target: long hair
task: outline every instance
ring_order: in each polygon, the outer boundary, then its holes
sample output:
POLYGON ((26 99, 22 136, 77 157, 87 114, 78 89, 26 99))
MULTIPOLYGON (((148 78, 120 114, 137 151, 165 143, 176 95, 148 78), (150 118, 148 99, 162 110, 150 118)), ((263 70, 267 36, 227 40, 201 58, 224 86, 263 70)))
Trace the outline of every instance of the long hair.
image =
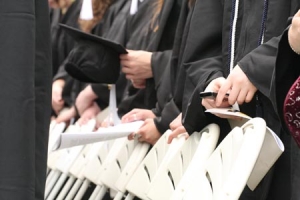
POLYGON ((79 19, 79 21, 80 29, 85 32, 90 33, 93 28, 102 20, 104 14, 109 6, 111 5, 112 1, 113 0, 94 0, 92 1, 93 13, 93 19, 91 20, 85 20, 79 19))
POLYGON ((160 15, 164 2, 164 0, 156 0, 154 4, 153 16, 152 19, 151 24, 151 28, 155 33, 159 28, 159 24, 157 23, 159 15, 160 15))

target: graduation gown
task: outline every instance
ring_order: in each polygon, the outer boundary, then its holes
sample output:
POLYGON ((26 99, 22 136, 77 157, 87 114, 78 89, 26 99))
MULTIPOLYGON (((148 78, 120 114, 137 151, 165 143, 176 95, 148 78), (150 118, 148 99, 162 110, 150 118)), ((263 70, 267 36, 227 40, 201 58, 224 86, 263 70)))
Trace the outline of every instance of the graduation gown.
MULTIPOLYGON (((125 35, 126 19, 128 15, 130 9, 131 1, 125 0, 116 0, 108 9, 103 19, 97 26, 95 29, 95 34, 116 42, 125 47, 126 42, 125 35)), ((96 102, 101 109, 103 109, 107 107, 109 103, 110 92, 107 84, 91 84, 92 89, 97 96, 96 102)), ((126 85, 126 80, 125 76, 121 74, 116 84, 116 95, 117 105, 121 100, 123 98, 124 92, 126 85)))
POLYGON ((169 59, 173 45, 179 14, 181 6, 181 1, 176 1, 166 0, 163 5, 161 12, 154 24, 154 28, 156 25, 160 28, 155 32, 151 26, 152 16, 152 6, 154 1, 150 1, 152 5, 146 7, 141 6, 136 16, 131 16, 134 18, 129 21, 130 27, 137 25, 141 27, 135 29, 140 31, 134 31, 130 37, 131 38, 127 44, 128 49, 145 50, 151 52, 153 52, 151 60, 151 65, 154 78, 148 79, 146 85, 146 89, 137 90, 129 83, 128 89, 124 99, 119 106, 118 112, 120 116, 125 114, 135 108, 141 108, 150 109, 154 108, 157 101, 156 93, 157 85, 161 78, 161 72, 165 70, 165 65, 169 59), (150 9, 147 16, 143 16, 137 17, 140 15, 144 15, 144 9, 150 9), (134 40, 139 36, 140 40, 134 40))
MULTIPOLYGON (((183 37, 184 31, 187 26, 187 22, 190 17, 191 12, 189 12, 188 3, 183 0, 181 8, 174 41, 174 45, 171 54, 170 59, 168 62, 164 71, 158 80, 159 74, 155 74, 154 76, 156 85, 157 97, 158 97, 157 101, 156 108, 153 110, 157 117, 154 120, 156 127, 160 133, 164 133, 169 127, 170 122, 180 114, 181 110, 181 105, 178 106, 175 102, 174 95, 175 87, 181 83, 176 84, 176 77, 179 65, 178 63, 183 51, 184 47, 183 37)), ((153 72, 156 73, 157 70, 154 69, 153 72)), ((182 81, 179 78, 178 81, 182 81)))
MULTIPOLYGON (((295 0, 288 1, 284 0, 278 1, 260 1, 240 1, 235 34, 235 48, 233 66, 238 64, 250 80, 256 87, 259 91, 257 95, 258 99, 254 98, 251 102, 240 106, 241 111, 253 117, 260 116, 266 120, 268 126, 280 136, 286 146, 286 150, 275 166, 273 181, 269 195, 267 190, 271 177, 271 172, 266 177, 260 187, 255 193, 247 192, 242 195, 241 199, 253 199, 258 198, 267 199, 289 199, 290 193, 290 138, 285 134, 281 134, 281 129, 278 117, 270 100, 270 87, 272 75, 274 68, 277 49, 275 44, 279 42, 277 36, 279 36, 285 28, 288 17, 296 12, 299 2, 295 0)), ((202 129, 207 123, 215 122, 215 120, 211 121, 204 113, 198 93, 203 91, 210 81, 218 77, 228 77, 230 60, 232 55, 230 51, 232 43, 230 41, 231 35, 232 13, 234 9, 232 5, 232 1, 224 1, 216 12, 222 13, 221 19, 223 20, 222 25, 222 58, 218 57, 211 59, 207 63, 204 59, 198 60, 187 59, 185 62, 186 70, 188 75, 185 93, 188 98, 183 104, 188 106, 183 111, 184 115, 183 124, 191 132, 202 129)), ((188 54, 199 54, 196 48, 191 48, 191 52, 187 47, 188 54)), ((197 42, 198 46, 204 41, 191 38, 190 41, 197 42)), ((202 32, 197 36, 206 35, 206 32, 202 32)), ((212 20, 211 23, 216 23, 212 20)))
POLYGON ((1 111, 0 124, 0 199, 23 200, 44 199, 44 190, 46 177, 47 151, 51 104, 51 55, 48 1, 44 0, 22 1, 14 0, 8 1, 1 1, 0 10, 1 19, 0 28, 0 64, 2 71, 0 75, 1 92, 0 99, 0 107, 1 111))
MULTIPOLYGON (((210 57, 220 56, 221 52, 221 35, 222 31, 221 26, 222 22, 220 16, 223 12, 218 12, 216 5, 220 7, 219 1, 200 1, 202 0, 194 2, 196 3, 190 8, 189 7, 188 2, 183 3, 175 40, 173 50, 172 58, 169 66, 170 68, 165 72, 164 76, 170 76, 169 81, 165 77, 163 83, 158 91, 161 95, 166 88, 170 88, 171 92, 169 95, 167 102, 162 101, 158 103, 161 111, 161 117, 155 120, 156 124, 161 133, 169 128, 169 124, 178 116, 180 112, 185 109, 186 105, 183 103, 189 96, 184 93, 184 88, 186 85, 186 77, 185 60, 191 60, 204 59, 208 61, 210 57), (194 30, 199 28, 200 23, 207 36, 201 35, 194 30), (202 40, 201 45, 197 46, 194 43, 195 36, 202 40), (188 51, 190 47, 199 52, 194 54, 188 51), (208 19, 215 19, 214 23, 206 23, 208 19), (208 40, 210 36, 213 40, 208 40)), ((228 127, 227 123, 223 127, 225 126, 228 127)))
POLYGON ((54 75, 56 75, 57 71, 64 61, 73 47, 74 47, 74 40, 63 31, 59 25, 59 23, 65 24, 71 26, 75 28, 79 28, 78 20, 81 8, 82 1, 80 0, 75 0, 72 4, 67 10, 65 14, 61 14, 61 9, 52 9, 51 30, 52 52, 53 74, 54 75))
MULTIPOLYGON (((81 90, 85 88, 87 84, 76 80, 67 73, 65 69, 65 63, 69 61, 67 56, 64 61, 61 65, 58 72, 54 78, 54 80, 59 79, 65 79, 65 86, 62 93, 63 98, 66 106, 71 106, 74 104, 77 97, 81 90)), ((102 19, 95 27, 92 31, 92 33, 101 36, 105 36, 113 26, 113 22, 122 11, 124 9, 125 3, 130 1, 124 0, 117 0, 112 2, 112 3, 107 9, 102 19)), ((93 88, 96 94, 100 94, 97 100, 98 106, 103 110, 108 104, 109 92, 108 88, 106 84, 92 84, 96 86, 91 88, 93 88)), ((74 44, 74 38, 70 38, 72 41, 73 46, 74 44)), ((78 16, 74 17, 79 21, 78 20, 78 16)), ((71 48, 70 52, 73 49, 71 48)))
POLYGON ((61 23, 75 28, 79 28, 78 21, 82 3, 82 0, 75 0, 72 4, 67 10, 63 16, 60 9, 55 9, 53 10, 51 26, 51 35, 52 49, 53 81, 58 79, 62 79, 66 82, 62 92, 62 97, 65 102, 65 106, 69 106, 72 105, 74 99, 72 94, 74 90, 74 79, 68 75, 64 68, 64 66, 67 61, 67 57, 69 53, 73 48, 75 44, 74 39, 67 34, 59 25, 61 23))

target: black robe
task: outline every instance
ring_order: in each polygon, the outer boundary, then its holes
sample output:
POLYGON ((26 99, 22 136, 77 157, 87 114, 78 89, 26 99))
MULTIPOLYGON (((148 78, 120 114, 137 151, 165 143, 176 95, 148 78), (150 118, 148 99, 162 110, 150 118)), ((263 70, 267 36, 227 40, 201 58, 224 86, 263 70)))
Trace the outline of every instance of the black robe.
POLYGON ((146 89, 137 90, 129 83, 127 92, 124 99, 118 107, 118 112, 120 116, 125 114, 135 108, 143 108, 150 109, 154 108, 157 101, 156 93, 157 85, 161 78, 161 72, 165 70, 165 65, 169 60, 174 40, 181 4, 180 0, 177 1, 165 0, 161 12, 153 26, 151 26, 152 18, 152 9, 154 1, 150 1, 151 5, 146 7, 141 7, 138 12, 137 16, 133 16, 133 19, 129 21, 130 27, 135 26, 140 26, 134 29, 138 31, 134 31, 126 47, 136 50, 147 50, 145 51, 153 52, 151 60, 151 65, 154 78, 148 79, 146 85, 146 89), (148 9, 148 16, 143 16, 145 12, 144 9, 148 9), (153 31, 153 29, 157 24, 159 28, 157 31, 153 31), (137 36, 141 39, 136 40, 137 36))
MULTIPOLYGON (((85 88, 87 84, 76 80, 67 73, 65 69, 65 63, 68 62, 68 57, 65 58, 59 69, 58 73, 55 75, 54 80, 61 79, 65 80, 65 85, 63 89, 62 96, 65 102, 65 106, 71 106, 74 104, 77 97, 81 90, 85 88)), ((124 0, 117 0, 112 2, 112 3, 107 9, 103 17, 99 23, 95 27, 92 31, 92 34, 94 34, 105 37, 113 26, 113 24, 118 15, 120 15, 125 6, 126 2, 130 4, 130 1, 124 0)), ((104 109, 108 104, 109 91, 106 84, 95 84, 95 93, 100 94, 98 99, 96 101, 101 109, 104 109)), ((78 16, 75 16, 73 20, 76 24, 78 20, 78 16)), ((74 38, 70 38, 72 41, 73 46, 74 44, 74 38)), ((69 51, 73 50, 71 48, 69 51)), ((62 32, 65 34, 67 33, 62 32)), ((71 24, 66 24, 69 25, 71 24)), ((120 96, 122 95, 117 95, 120 96)))
MULTIPOLYGON (((187 20, 188 22, 191 17, 192 12, 189 9, 187 1, 183 1, 182 4, 174 41, 174 45, 171 54, 170 59, 166 66, 165 70, 163 72, 160 76, 155 72, 158 70, 153 70, 156 83, 156 87, 157 95, 158 99, 157 100, 156 108, 153 110, 157 117, 154 120, 156 127, 162 135, 169 127, 170 122, 178 116, 181 111, 181 106, 176 103, 174 99, 175 87, 182 85, 180 84, 181 80, 177 79, 177 74, 179 69, 179 65, 182 54, 184 50, 184 33, 188 25, 187 20), (176 85, 176 80, 180 81, 176 85)), ((179 97, 177 100, 181 98, 179 97)))
MULTIPOLYGON (((136 13, 131 16, 128 11, 126 22, 123 27, 123 36, 126 48, 132 50, 146 50, 146 49, 154 35, 153 32, 148 29, 149 25, 151 22, 152 16, 155 0, 147 0, 145 1, 139 1, 138 5, 138 9, 136 13)), ((126 79, 126 87, 123 94, 121 102, 118 105, 118 113, 120 117, 121 117, 128 112, 134 108, 149 108, 145 104, 144 100, 145 100, 145 89, 137 89, 133 87, 130 81, 126 79)), ((121 73, 121 77, 125 78, 125 74, 121 73)))
MULTIPOLYGON (((266 193, 266 189, 261 188, 268 187, 271 177, 271 172, 266 176, 265 180, 256 192, 256 194, 247 192, 242 195, 241 199, 251 199, 251 197, 245 197, 248 195, 255 199, 268 197, 268 199, 289 199, 291 186, 290 179, 290 138, 285 134, 281 134, 281 129, 278 117, 270 100, 270 88, 272 73, 274 69, 277 49, 272 45, 278 43, 278 38, 273 38, 280 35, 285 28, 288 17, 296 12, 299 5, 298 0, 285 1, 287 0, 275 1, 260 1, 240 1, 239 12, 236 29, 235 52, 234 67, 237 63, 245 73, 251 82, 256 86, 259 92, 257 93, 258 101, 255 97, 252 102, 240 106, 241 111, 251 116, 262 116, 266 121, 268 126, 279 135, 285 144, 286 150, 276 164, 271 189, 269 194, 266 193), (265 44, 259 45, 263 34, 265 44), (262 35, 262 28, 264 24, 266 29, 262 35), (265 190, 261 193, 259 190, 265 190), (269 3, 264 5, 265 2, 269 3)), ((198 60, 189 59, 185 60, 186 71, 188 75, 185 88, 185 96, 189 97, 184 102, 184 106, 188 106, 183 111, 183 123, 187 130, 191 133, 204 127, 207 123, 216 122, 216 119, 212 121, 204 113, 199 93, 203 91, 210 81, 218 77, 226 77, 229 72, 229 64, 230 46, 229 41, 231 30, 230 26, 232 17, 232 1, 225 1, 217 7, 215 12, 223 14, 216 21, 223 20, 222 39, 222 56, 214 59, 209 59, 207 63, 205 59, 198 60)), ((194 30, 194 39, 191 35, 191 42, 190 47, 195 47, 195 41, 200 47, 203 41, 196 38, 202 35, 207 35, 207 31, 201 32, 194 30)), ((200 55, 196 48, 186 48, 187 54, 200 55)), ((198 27, 201 25, 194 25, 190 27, 198 27)), ((210 19, 210 23, 216 23, 210 19)), ((217 119, 220 122, 225 120, 217 119)))
POLYGON ((79 83, 75 83, 73 78, 69 76, 67 72, 65 71, 64 67, 67 57, 69 53, 73 48, 75 44, 74 39, 67 34, 59 25, 61 23, 79 29, 78 21, 82 3, 82 0, 75 0, 72 4, 67 10, 63 16, 60 9, 55 9, 53 10, 51 26, 51 35, 52 49, 53 81, 60 79, 64 79, 65 83, 62 93, 62 97, 64 100, 67 107, 73 104, 73 100, 74 98, 72 94, 74 90, 74 83, 77 87, 79 83))
MULTIPOLYGON (((116 42, 124 46, 126 45, 126 41, 125 36, 126 38, 125 30, 127 18, 130 9, 131 1, 129 0, 116 0, 114 4, 110 6, 103 19, 97 26, 94 33, 95 34, 116 42)), ((109 103, 110 92, 107 84, 91 84, 92 89, 97 96, 96 102, 101 109, 103 109, 107 107, 109 103)), ((123 95, 126 85, 126 78, 121 74, 116 84, 116 95, 117 103, 121 103, 120 102, 123 97, 123 95)))
MULTIPOLYGON (((218 12, 218 7, 221 8, 219 1, 204 1, 198 0, 194 5, 187 2, 183 4, 179 21, 175 40, 173 50, 172 58, 170 62, 169 68, 165 71, 163 80, 161 86, 159 86, 158 93, 160 98, 156 110, 161 113, 161 116, 155 119, 156 126, 162 133, 168 129, 170 124, 187 105, 183 103, 189 96, 184 93, 184 87, 188 86, 186 76, 186 67, 185 60, 198 60, 202 59, 211 62, 210 58, 214 59, 215 58, 220 57, 221 51, 221 43, 222 23, 221 16, 222 12, 218 12), (202 35, 195 31, 195 29, 199 30, 199 26, 205 30, 206 35, 202 35), (195 45, 195 37, 202 41, 200 45, 195 45), (199 52, 197 53, 190 53, 189 48, 199 52), (209 20, 207 19, 214 20, 214 23, 205 23, 209 20), (165 90, 171 90, 170 94, 166 93, 165 90), (189 4, 193 6, 190 8, 189 4)), ((227 123, 220 123, 219 125, 223 126, 223 130, 228 130, 229 127, 227 123)))
POLYGON ((52 51, 52 57, 53 71, 53 75, 56 75, 57 71, 64 61, 73 47, 74 47, 74 40, 68 35, 60 28, 59 23, 65 24, 69 26, 71 26, 75 28, 79 28, 78 20, 81 8, 81 4, 82 4, 81 0, 76 0, 67 10, 65 14, 61 14, 61 9, 54 9, 52 10, 51 21, 51 29, 52 51))
POLYGON ((0 195, 0 199, 23 200, 44 199, 44 191, 46 176, 47 151, 51 104, 51 58, 50 31, 48 3, 46 0, 24 1, 11 0, 0 2, 0 13, 1 17, 0 30, 0 64, 2 71, 0 75, 1 92, 0 99, 1 103, 0 132, 0 195))

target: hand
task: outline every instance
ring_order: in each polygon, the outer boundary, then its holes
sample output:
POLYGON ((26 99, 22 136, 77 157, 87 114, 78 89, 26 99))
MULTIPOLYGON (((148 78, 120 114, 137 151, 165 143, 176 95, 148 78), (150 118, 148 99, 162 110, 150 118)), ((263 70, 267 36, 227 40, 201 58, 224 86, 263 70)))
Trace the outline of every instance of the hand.
POLYGON ((64 101, 62 97, 62 93, 65 83, 65 81, 61 79, 57 79, 59 80, 55 80, 52 85, 52 107, 55 113, 57 114, 63 109, 64 105, 64 101))
POLYGON ((241 69, 239 66, 236 66, 231 72, 224 83, 222 85, 218 92, 218 94, 216 100, 216 104, 218 107, 222 105, 225 96, 228 92, 229 90, 228 102, 231 106, 237 102, 238 104, 242 104, 245 102, 250 102, 252 99, 257 89, 250 81, 243 71, 241 69))
POLYGON ((128 136, 129 141, 130 140, 134 139, 134 135, 136 134, 139 136, 138 141, 140 142, 144 142, 148 143, 152 145, 154 145, 161 136, 160 132, 157 129, 154 123, 154 120, 152 119, 146 119, 144 123, 141 127, 136 133, 132 133, 132 134, 128 136))
MULTIPOLYGON (((218 92, 221 87, 225 82, 226 81, 224 77, 220 77, 211 81, 207 87, 206 86, 205 92, 214 92, 218 93, 218 92)), ((230 106, 227 100, 224 100, 221 105, 217 106, 216 104, 216 100, 215 99, 203 98, 202 101, 202 105, 207 109, 215 108, 219 107, 223 108, 230 107, 230 106)))
POLYGON ((113 126, 114 125, 113 120, 111 116, 107 116, 100 124, 98 127, 98 128, 103 127, 108 128, 106 127, 113 126))
POLYGON ((57 123, 66 122, 66 123, 69 122, 72 118, 76 117, 76 113, 75 108, 73 105, 70 109, 62 112, 57 116, 56 121, 57 123))
POLYGON ((75 105, 76 105, 78 112, 80 116, 84 113, 85 110, 93 105, 94 101, 97 97, 97 96, 92 89, 91 85, 88 85, 85 89, 80 92, 76 99, 75 105))
MULTIPOLYGON (((217 99, 212 99, 206 98, 202 99, 202 104, 206 109, 219 108, 226 108, 231 107, 231 106, 228 101, 228 100, 227 96, 226 98, 223 98, 221 104, 218 106, 217 107, 216 100, 217 99)), ((217 78, 210 82, 210 83, 205 90, 205 92, 217 92, 219 95, 219 91, 220 89, 226 81, 226 79, 222 77, 218 78, 217 78)), ((230 115, 215 114, 215 113, 213 114, 221 118, 231 119, 238 120, 242 120, 240 119, 242 118, 230 115)), ((229 93, 229 91, 226 92, 229 93)))
POLYGON ((140 120, 145 120, 149 118, 153 118, 152 119, 156 117, 152 111, 151 110, 143 109, 133 109, 122 117, 122 123, 126 123, 140 120))
POLYGON ((172 131, 173 132, 169 135, 167 143, 170 144, 174 138, 178 137, 180 135, 184 134, 187 139, 189 136, 186 131, 185 127, 182 124, 182 113, 180 113, 170 124, 170 128, 172 131))
POLYGON ((87 124, 89 120, 94 119, 92 118, 96 118, 97 114, 101 112, 101 110, 99 106, 94 102, 91 107, 87 108, 80 117, 77 122, 80 126, 87 124))
POLYGON ((295 52, 299 54, 300 52, 300 9, 294 16, 292 20, 292 23, 290 28, 288 32, 288 37, 289 43, 291 47, 295 52))
POLYGON ((140 89, 142 89, 146 87, 146 80, 144 79, 131 79, 132 84, 135 88, 140 89))
POLYGON ((122 68, 122 72, 126 74, 126 78, 129 79, 139 80, 142 79, 147 79, 153 77, 151 65, 151 58, 152 54, 151 52, 141 51, 136 51, 128 50, 128 54, 124 54, 120 55, 120 57, 122 68))
POLYGON ((182 113, 181 113, 169 124, 171 125, 169 125, 171 130, 173 131, 179 127, 182 126, 182 113))

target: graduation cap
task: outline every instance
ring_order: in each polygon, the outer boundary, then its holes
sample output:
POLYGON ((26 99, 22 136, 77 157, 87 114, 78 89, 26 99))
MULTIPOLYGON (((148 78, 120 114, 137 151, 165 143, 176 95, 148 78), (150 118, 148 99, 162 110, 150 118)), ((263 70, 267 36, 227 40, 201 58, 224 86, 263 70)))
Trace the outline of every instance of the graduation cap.
POLYGON ((69 54, 65 66, 66 71, 73 77, 83 82, 95 83, 99 83, 114 84, 118 80, 120 73, 120 62, 119 55, 127 53, 126 49, 121 45, 109 40, 102 38, 98 36, 86 33, 72 27, 62 24, 60 24, 63 30, 73 38, 77 41, 75 46, 69 54))

